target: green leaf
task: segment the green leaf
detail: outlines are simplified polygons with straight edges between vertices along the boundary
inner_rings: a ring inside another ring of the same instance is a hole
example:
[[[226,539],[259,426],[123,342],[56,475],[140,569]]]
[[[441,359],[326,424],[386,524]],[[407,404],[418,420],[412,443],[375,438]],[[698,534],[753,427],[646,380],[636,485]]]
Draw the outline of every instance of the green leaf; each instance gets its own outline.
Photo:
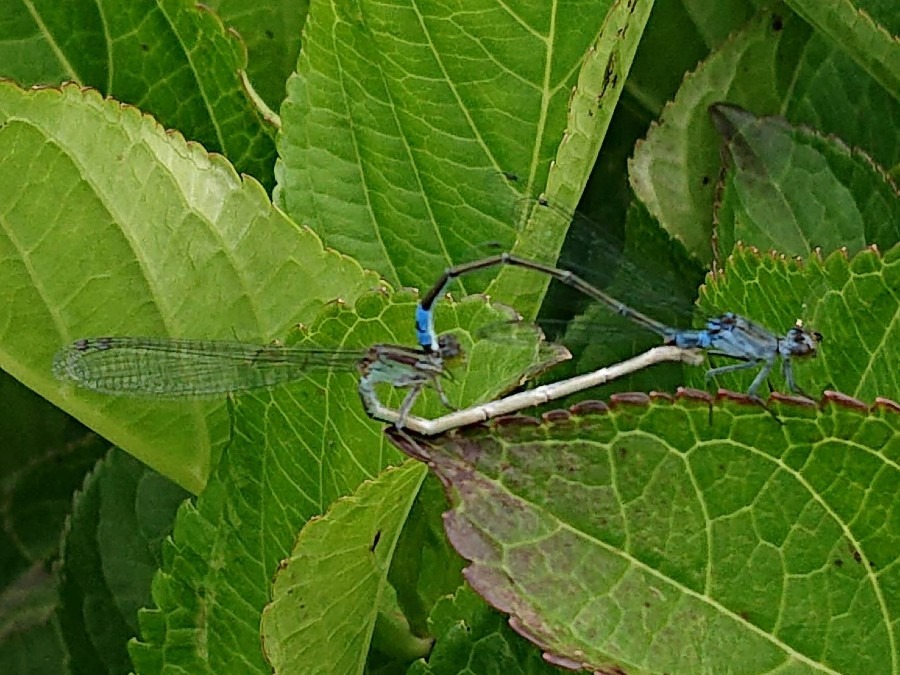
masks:
[[[37,562],[19,576],[0,593],[0,669],[5,672],[27,675],[54,675],[65,671],[67,663],[67,653],[59,632],[59,625],[54,613],[58,600],[56,590],[57,578],[42,562]]]
[[[611,4],[598,34],[580,65],[578,77],[569,97],[565,128],[542,192],[553,203],[569,211],[574,210],[581,197],[615,112],[651,11],[655,3],[631,1]],[[569,228],[569,220],[545,210],[535,209],[520,227],[515,239],[515,254],[552,263],[557,259]],[[548,280],[535,284],[534,280],[526,281],[527,271],[506,267],[490,287],[491,294],[515,305],[526,318],[534,318],[544,297]],[[548,10],[555,11],[552,5],[547,5]]]
[[[170,530],[177,505],[188,496],[186,492],[122,452],[114,449],[97,466],[75,498],[74,511],[64,538],[61,570],[59,619],[70,657],[80,671],[119,673],[131,671],[132,667],[126,648],[127,641],[137,635],[137,611],[149,601],[151,580],[161,560],[162,539]]]
[[[644,131],[651,120],[656,119],[682,83],[683,76],[709,55],[710,50],[717,47],[751,18],[756,9],[750,0],[724,0],[717,2],[682,1],[680,2],[662,2],[655,5],[637,53],[624,95],[627,103],[620,112],[626,114],[636,106],[643,108],[647,116]]]
[[[0,399],[3,403],[3,418],[8,423],[0,425],[0,512],[3,521],[2,536],[6,540],[0,547],[0,585],[4,586],[33,563],[50,561],[58,557],[61,531],[72,506],[71,495],[82,483],[86,474],[106,450],[106,444],[63,413],[5,374],[0,374]]]
[[[106,60],[108,56],[101,31],[101,14],[96,4],[75,2],[62,7],[54,3],[38,3],[27,4],[10,4],[5,5],[4,20],[0,27],[0,76],[14,80],[23,85],[55,85],[67,80],[102,85],[108,77]],[[78,26],[80,30],[72,30],[72,26]]]
[[[104,445],[96,437],[90,436],[78,444],[49,450],[43,455],[34,456],[18,471],[5,477],[3,493],[3,511],[6,533],[13,536],[19,553],[33,561],[42,561],[54,559],[58,552],[60,532],[66,517],[71,509],[71,494],[82,482],[85,474],[94,463]]]
[[[900,157],[900,142],[892,126],[898,105],[893,95],[878,85],[849,57],[788,12],[766,10],[725,43],[688,76],[672,102],[636,150],[629,168],[632,187],[651,213],[672,236],[682,241],[691,254],[706,264],[717,254],[721,264],[730,252],[711,245],[716,179],[720,172],[719,142],[707,112],[709,104],[724,101],[743,107],[758,115],[779,114],[794,124],[808,124],[822,134],[834,134],[850,147],[859,147],[881,165],[893,167]]]
[[[184,506],[152,590],[157,609],[140,613],[142,641],[130,649],[137,672],[270,672],[260,651],[259,621],[277,566],[308,519],[400,459],[360,408],[353,374],[335,373],[233,401],[229,420],[225,404],[125,402],[59,390],[47,373],[52,352],[72,337],[107,332],[256,340],[291,337],[290,325],[315,321],[324,303],[343,297],[302,340],[349,348],[411,338],[412,295],[365,295],[378,281],[353,261],[323,250],[320,240],[282,215],[252,181],[240,182],[225,161],[162,131],[134,110],[73,90],[28,93],[0,83],[0,283],[8,291],[0,319],[0,366],[67,408],[197,492],[231,432],[233,441],[201,499]],[[514,222],[510,217],[522,192],[544,192],[555,203],[568,205],[578,194],[599,146],[629,148],[644,130],[606,131],[607,123],[637,109],[646,125],[691,64],[732,29],[748,2],[576,1],[531,7],[396,7],[315,3],[284,113],[280,202],[339,249],[375,267],[394,282],[428,285],[447,262],[468,259],[488,240],[551,259],[568,222]],[[62,77],[96,85],[214,148],[270,186],[271,141],[238,83],[241,69],[271,106],[277,108],[298,51],[303,7],[265,3],[222,10],[243,34],[250,58],[212,15],[175,0],[60,8],[45,2],[14,8],[0,27],[0,74],[20,73],[56,84]],[[733,66],[732,101],[778,104],[754,113],[774,113],[837,136],[896,173],[900,148],[895,131],[896,98],[828,39],[780,8],[756,22],[774,44],[751,42]],[[822,358],[798,371],[799,382],[855,390],[869,400],[895,386],[891,306],[883,296],[890,270],[858,268],[858,258],[823,273],[829,293]],[[374,622],[372,646],[350,656],[370,673],[389,673],[420,649],[434,599],[458,585],[459,560],[433,538],[436,502],[413,506],[391,559],[379,602],[365,606]],[[439,326],[460,329],[471,360],[446,389],[457,406],[495,397],[538,355],[533,346],[508,354],[509,345],[471,345],[477,326],[504,316],[474,300],[457,305],[440,303]],[[676,166],[685,185],[710,178],[705,212],[680,224],[698,229],[712,219],[713,188],[720,166],[704,100],[684,118],[703,121],[709,164],[671,162],[677,143],[655,145],[653,171]],[[787,294],[767,290],[751,309],[809,319],[802,284]],[[504,273],[502,297],[530,316],[543,294],[543,278],[526,281]],[[628,204],[623,171],[596,176],[593,199]],[[505,664],[535,651],[503,630],[502,642],[521,651],[508,660],[500,643],[484,641],[480,664]],[[125,516],[120,527],[99,530],[104,552],[122,546],[127,561],[135,545]],[[649,86],[629,73],[637,41],[660,69]],[[678,208],[696,194],[658,181],[652,187]],[[868,350],[851,370],[830,360],[860,341]],[[684,90],[717,92],[717,78],[689,77]],[[696,31],[669,24],[673,4],[695,19]],[[429,393],[415,412],[434,416],[444,411]],[[643,27],[652,7],[666,48]],[[663,267],[678,269],[665,246],[650,249]],[[119,582],[132,577],[108,561],[103,571]],[[315,626],[323,635],[346,634],[346,624]],[[115,618],[135,605],[116,593]],[[708,254],[711,229],[704,228],[697,239]],[[754,296],[756,267],[751,267],[745,292]],[[394,406],[400,397],[386,386],[379,392]],[[845,303],[844,326],[829,323]],[[35,542],[49,541],[47,530],[33,533]],[[870,317],[867,292],[878,290]],[[464,289],[486,288],[471,278]],[[491,643],[504,658],[490,659]],[[25,670],[15,661],[2,671]]]
[[[792,9],[823,33],[829,36],[838,47],[846,51],[878,82],[900,101],[900,53],[897,36],[900,31],[900,20],[895,5],[889,1],[879,0],[856,0],[834,3],[823,3],[816,0],[785,0]]]
[[[141,612],[142,643],[132,646],[131,654],[139,673],[153,673],[169,668],[195,673],[269,672],[258,649],[260,611],[269,601],[269,581],[291,549],[297,534],[309,518],[322,513],[338,498],[353,493],[363,481],[374,479],[385,467],[399,462],[400,456],[383,438],[382,425],[366,418],[357,396],[357,377],[351,373],[326,372],[314,375],[295,384],[233,399],[234,438],[196,505],[186,504],[179,513],[171,545],[165,548],[165,564],[154,582],[153,597],[158,608]],[[511,310],[488,306],[481,297],[472,297],[459,304],[441,303],[436,319],[440,332],[454,329],[467,353],[467,361],[444,386],[450,401],[458,406],[489,399],[516,384],[521,373],[544,354],[536,340],[517,349],[473,339],[479,327],[512,317]],[[329,306],[304,340],[323,346],[367,345],[407,331],[417,298],[405,291],[389,299],[382,292],[363,295],[352,309],[338,303]],[[444,411],[430,391],[413,412],[430,418]],[[324,634],[345,631],[346,614],[314,628]],[[349,657],[356,663],[366,661],[367,646],[358,642]],[[385,386],[386,403],[397,407],[400,393]]]
[[[139,0],[129,3],[104,1],[97,4],[76,2],[63,4],[44,2],[11,5],[6,9],[12,13],[0,28],[0,38],[15,44],[15,50],[0,53],[0,76],[13,78],[21,85],[56,85],[66,80],[88,86],[154,115],[164,127],[176,129],[187,138],[203,143],[208,150],[226,154],[239,171],[255,176],[269,190],[273,185],[274,143],[271,130],[264,126],[262,119],[244,92],[239,75],[246,66],[247,57],[244,45],[209,11],[179,0]]]
[[[461,573],[463,562],[451,548],[444,535],[441,515],[446,506],[446,500],[440,483],[431,476],[424,481],[398,541],[394,558],[389,574],[389,581],[396,590],[398,603],[413,632],[418,635],[428,634],[428,620],[431,609],[439,599],[455,591],[463,581]]]
[[[285,95],[285,82],[295,69],[300,49],[301,30],[305,22],[309,4],[308,0],[278,0],[250,5],[244,0],[212,0],[203,3],[219,15],[226,26],[234,28],[246,45],[247,55],[247,72],[255,90],[271,108],[278,109]]]
[[[381,599],[388,586],[387,574],[399,535],[425,474],[422,465],[410,462],[403,467],[384,472],[375,481],[363,483],[353,496],[338,500],[322,518],[310,521],[301,533],[289,559],[282,563],[276,576],[271,601],[263,613],[261,629],[264,648],[269,661],[277,673],[308,673],[317,671],[327,662],[331,673],[362,673],[375,626]]]
[[[578,154],[599,146],[652,2],[620,3],[586,1],[567,3],[565,11],[550,5],[537,5],[516,14],[503,7],[484,4],[460,12],[450,7],[404,8],[370,3],[353,11],[322,3],[311,6],[297,75],[288,81],[288,98],[284,105],[276,201],[299,222],[309,223],[328,243],[351,255],[395,284],[429,285],[436,270],[472,257],[472,249],[489,239],[509,249],[518,235],[510,211],[520,192],[537,192],[554,182],[550,197],[563,188],[576,201],[595,157]],[[566,223],[527,228],[518,240],[534,237],[531,249],[550,243],[548,257],[560,246]],[[558,147],[566,127],[572,140],[572,153],[558,155]],[[547,177],[551,158],[566,157],[556,179]],[[501,172],[512,172],[520,178],[515,190],[502,179]],[[595,106],[606,75],[606,90],[600,115]],[[574,84],[577,110],[565,118]]]
[[[758,118],[735,106],[716,104],[710,110],[713,120],[724,139],[723,152],[730,160],[721,203],[716,211],[717,243],[723,251],[731,251],[738,240],[789,255],[807,255],[817,246],[829,251],[844,247],[853,255],[870,243],[887,248],[900,241],[900,200],[896,186],[886,173],[864,154],[808,128],[792,127],[781,118]]]
[[[892,509],[899,486],[900,416],[895,405],[881,405],[868,414],[835,398],[820,410],[794,405],[777,405],[781,424],[759,408],[731,401],[715,405],[660,400],[641,405],[622,403],[606,413],[593,406],[550,421],[473,427],[433,439],[411,439],[390,431],[393,440],[410,455],[425,461],[449,487],[454,509],[444,519],[452,544],[472,565],[464,572],[469,583],[494,606],[509,614],[517,629],[557,659],[584,668],[646,672],[807,672],[888,673],[897,670],[897,644],[900,530]]]
[[[466,672],[484,674],[491,673],[511,675],[550,675],[561,672],[542,658],[541,652],[521,639],[507,624],[503,616],[491,608],[468,587],[463,585],[454,595],[445,598],[435,605],[429,622],[435,638],[435,645],[427,661],[418,661],[407,671],[408,675],[453,675]]]
[[[623,240],[623,230],[631,239],[634,195],[628,182],[627,163],[638,140],[644,137],[651,122],[657,118],[666,103],[675,93],[684,78],[685,71],[692,68],[731,33],[740,28],[756,10],[750,0],[720,0],[716,2],[655,3],[643,34],[618,105],[577,208],[578,212],[588,217],[575,219],[569,227],[558,263],[583,275],[588,270],[602,270],[618,266],[621,261],[611,259],[607,242]],[[539,314],[541,321],[569,320],[582,310],[584,304],[573,297],[573,291],[551,283]],[[606,283],[587,273],[587,277],[602,287]],[[659,229],[658,223],[649,217],[653,230]],[[622,295],[623,300],[633,301],[631,295]],[[603,262],[596,264],[598,254]],[[604,358],[607,364],[615,358]],[[696,297],[696,288],[689,296]]]
[[[168,335],[265,341],[284,335],[290,325],[313,319],[323,304],[341,296],[351,301],[377,281],[353,262],[324,249],[315,235],[294,225],[270,203],[255,180],[240,180],[228,163],[164,131],[149,118],[77,87],[26,92],[9,83],[0,85],[0,202],[3,206],[4,233],[0,238],[0,281],[10,299],[0,310],[0,367],[179,484],[198,491],[229,432],[223,402],[159,402],[123,400],[64,389],[50,377],[53,352],[74,339],[92,335]]]
[[[0,373],[0,397],[3,423],[0,427],[0,512],[3,525],[0,532],[0,671],[19,673],[64,673],[68,655],[59,617],[58,568],[55,564],[60,554],[60,533],[72,508],[72,493],[83,481],[86,474],[106,449],[107,444],[56,408],[4,373]]]

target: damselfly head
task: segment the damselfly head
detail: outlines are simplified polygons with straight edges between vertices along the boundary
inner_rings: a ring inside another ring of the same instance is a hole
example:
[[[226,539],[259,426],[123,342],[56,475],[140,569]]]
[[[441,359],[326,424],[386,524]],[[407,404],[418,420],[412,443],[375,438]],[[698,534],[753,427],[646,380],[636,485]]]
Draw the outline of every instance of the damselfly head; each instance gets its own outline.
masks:
[[[787,355],[799,357],[806,356],[816,356],[818,345],[823,339],[822,334],[816,331],[810,331],[804,327],[802,321],[798,319],[795,324],[788,332],[785,338],[785,344]]]
[[[443,361],[450,361],[464,358],[464,351],[457,337],[451,333],[445,333],[438,336],[438,353]]]

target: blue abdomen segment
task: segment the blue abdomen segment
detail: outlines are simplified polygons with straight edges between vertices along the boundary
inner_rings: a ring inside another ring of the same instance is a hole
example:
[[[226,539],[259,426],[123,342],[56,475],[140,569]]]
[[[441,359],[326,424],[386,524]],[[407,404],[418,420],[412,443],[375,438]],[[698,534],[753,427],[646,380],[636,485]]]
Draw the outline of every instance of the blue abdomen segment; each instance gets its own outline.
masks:
[[[684,330],[680,331],[674,331],[667,336],[666,343],[676,346],[683,349],[691,349],[695,348],[708,349],[713,345],[713,338],[708,330]]]
[[[437,351],[438,347],[434,328],[433,311],[424,309],[421,304],[417,304],[415,315],[415,328],[418,345],[424,349]]]

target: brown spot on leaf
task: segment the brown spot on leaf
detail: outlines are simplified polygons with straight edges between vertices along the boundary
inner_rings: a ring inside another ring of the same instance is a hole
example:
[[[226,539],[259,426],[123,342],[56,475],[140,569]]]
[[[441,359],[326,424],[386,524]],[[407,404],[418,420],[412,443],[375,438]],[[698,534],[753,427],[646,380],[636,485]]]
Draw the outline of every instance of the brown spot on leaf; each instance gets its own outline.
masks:
[[[614,394],[610,397],[610,402],[614,405],[646,405],[650,403],[650,397],[648,394],[641,392],[625,392]]]
[[[828,390],[823,393],[823,399],[829,402],[838,404],[846,407],[863,411],[868,410],[868,406],[863,401],[842,393]]]
[[[570,417],[570,413],[565,410],[553,410],[545,413],[541,416],[543,421],[552,423],[555,422],[563,422],[568,421]]]
[[[540,421],[534,418],[524,415],[512,414],[500,417],[494,420],[493,424],[498,427],[512,427],[510,428],[529,426],[540,426]]]
[[[570,407],[570,412],[575,415],[590,415],[600,413],[607,413],[609,409],[608,405],[602,401],[594,400],[585,400]]]

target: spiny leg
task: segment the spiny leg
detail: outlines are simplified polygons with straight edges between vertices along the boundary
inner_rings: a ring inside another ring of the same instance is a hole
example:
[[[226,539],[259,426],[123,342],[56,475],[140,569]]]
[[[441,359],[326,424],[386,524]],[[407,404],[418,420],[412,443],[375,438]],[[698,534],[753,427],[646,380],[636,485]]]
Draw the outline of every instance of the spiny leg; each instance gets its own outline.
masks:
[[[398,429],[402,429],[409,414],[416,400],[421,392],[423,384],[419,383],[411,386],[409,391],[405,397],[398,411],[398,419],[394,426]]]
[[[797,384],[794,378],[792,364],[790,357],[782,357],[782,372],[787,385],[791,391],[811,400],[816,400]]]
[[[759,405],[771,415],[781,425],[781,421],[777,416],[769,407],[762,398],[758,396],[757,391],[762,382],[766,379],[772,368],[773,364],[771,360],[766,360],[763,364],[748,390],[747,393],[748,398]],[[715,368],[708,370],[705,377],[707,381],[712,378],[722,374],[754,368],[759,366],[760,361],[748,361]]]
[[[737,363],[731,364],[710,369],[706,372],[705,377],[707,381],[719,375],[757,367],[759,363],[756,361],[745,361]]]
[[[451,410],[456,410],[456,407],[450,402],[443,389],[438,375],[433,375],[431,381],[432,385],[438,394],[441,402],[445,407]]]

